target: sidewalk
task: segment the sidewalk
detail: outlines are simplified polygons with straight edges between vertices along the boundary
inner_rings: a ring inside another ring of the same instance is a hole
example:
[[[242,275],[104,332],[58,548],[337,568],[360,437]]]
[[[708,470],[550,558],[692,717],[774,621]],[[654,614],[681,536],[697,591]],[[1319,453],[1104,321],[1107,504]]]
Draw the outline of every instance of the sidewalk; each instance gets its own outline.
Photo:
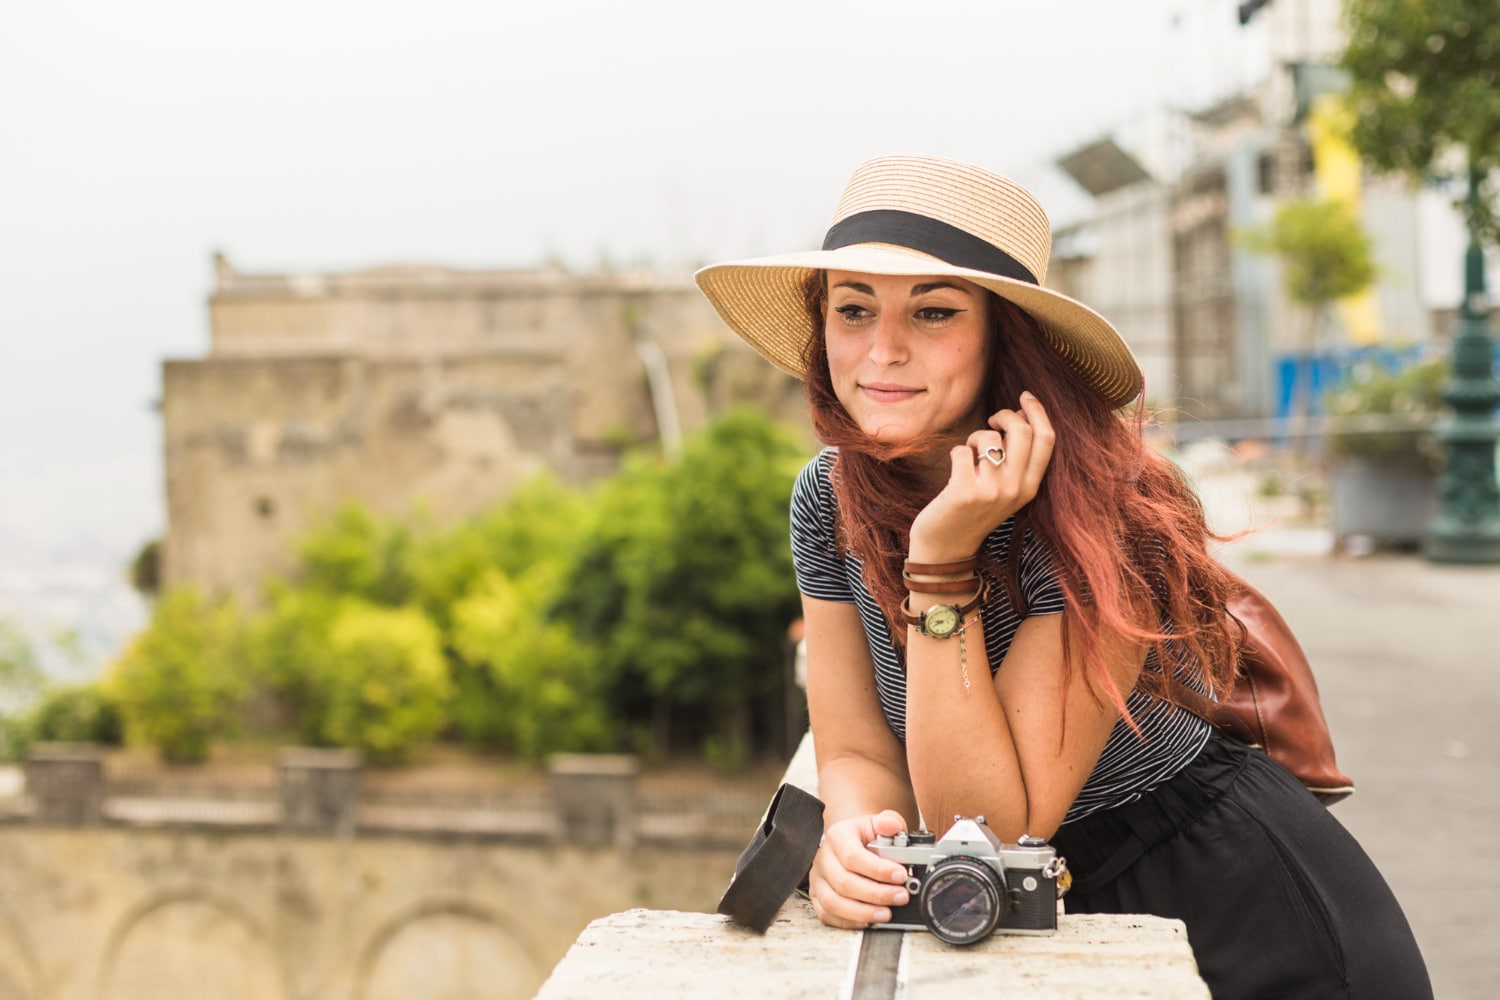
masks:
[[[1500,907],[1500,693],[1500,567],[1436,566],[1415,555],[1334,556],[1331,535],[1319,528],[1291,528],[1275,522],[1275,504],[1256,498],[1252,477],[1229,468],[1199,474],[1198,481],[1212,525],[1221,531],[1268,524],[1260,532],[1225,546],[1222,557],[1271,598],[1295,630],[1314,667],[1342,768],[1356,779],[1358,793],[1332,810],[1369,852],[1400,898],[1427,960],[1437,998],[1476,1000],[1496,996],[1500,959],[1490,928]]]

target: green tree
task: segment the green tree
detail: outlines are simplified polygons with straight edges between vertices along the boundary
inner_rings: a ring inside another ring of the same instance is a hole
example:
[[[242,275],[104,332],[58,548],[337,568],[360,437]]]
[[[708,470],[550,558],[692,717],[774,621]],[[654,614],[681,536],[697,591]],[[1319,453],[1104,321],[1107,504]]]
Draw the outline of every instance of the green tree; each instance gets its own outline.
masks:
[[[129,580],[134,589],[144,598],[148,600],[154,599],[160,591],[162,582],[162,539],[152,539],[143,544],[132,561],[129,570]]]
[[[248,646],[253,681],[272,694],[304,743],[326,746],[325,725],[332,696],[327,657],[333,625],[347,597],[330,591],[277,582],[269,590],[267,607],[250,624]]]
[[[585,500],[577,491],[563,486],[550,476],[542,474],[521,485],[506,502],[445,530],[417,534],[412,545],[410,572],[415,599],[440,625],[447,625],[452,607],[494,570],[513,578],[540,566],[566,564],[577,541],[579,526],[587,516]]]
[[[559,573],[556,565],[539,564],[515,582],[497,569],[490,570],[453,608],[452,642],[458,657],[458,694],[453,707],[454,722],[471,742],[503,747],[533,758],[551,752],[605,749],[612,734],[595,650],[581,642],[564,620],[546,617],[543,610],[558,600]]]
[[[1378,274],[1372,253],[1372,241],[1351,209],[1345,203],[1332,200],[1293,200],[1281,203],[1269,223],[1240,234],[1241,243],[1253,251],[1275,256],[1279,260],[1283,286],[1288,299],[1302,307],[1306,317],[1300,352],[1305,360],[1319,352],[1333,306],[1338,300],[1367,290]],[[1297,392],[1292,405],[1293,415],[1302,420],[1309,413],[1311,372],[1301,372],[1296,380]]]
[[[1357,120],[1352,138],[1363,156],[1377,170],[1400,173],[1415,183],[1458,175],[1468,180],[1461,204],[1471,237],[1465,256],[1465,290],[1452,347],[1452,377],[1442,396],[1454,413],[1437,428],[1436,437],[1444,447],[1444,468],[1439,482],[1440,510],[1429,524],[1425,554],[1434,561],[1500,563],[1500,489],[1497,485],[1495,447],[1500,431],[1495,412],[1500,393],[1493,366],[1493,346],[1485,284],[1484,246],[1500,240],[1500,220],[1495,209],[1500,196],[1500,6],[1495,0],[1346,0],[1345,17],[1349,41],[1341,61],[1352,79],[1348,97]]]
[[[792,482],[805,456],[792,436],[760,415],[740,410],[720,419],[686,441],[678,461],[637,454],[600,493],[585,543],[566,589],[566,610],[584,639],[600,652],[600,664],[612,681],[616,709],[631,715],[648,706],[657,751],[669,749],[672,725],[679,717],[698,722],[697,736],[714,739],[729,760],[743,759],[750,751],[755,703],[782,687],[785,627],[799,611],[787,540],[787,510]]]
[[[1276,256],[1280,261],[1284,290],[1293,302],[1316,309],[1325,309],[1339,299],[1362,292],[1372,284],[1377,274],[1372,252],[1372,241],[1350,208],[1342,202],[1330,200],[1292,200],[1281,204],[1268,225],[1246,232],[1244,242],[1250,249]]]
[[[146,629],[132,640],[106,679],[108,694],[119,703],[130,741],[155,746],[166,760],[177,762],[206,760],[213,741],[233,729],[238,709],[249,688],[245,667],[243,622],[232,603],[207,601],[188,587],[166,591],[153,608],[152,618]]]
[[[327,699],[320,735],[330,744],[359,749],[375,762],[390,763],[405,759],[416,745],[434,737],[445,722],[445,705],[451,694],[451,681],[438,630],[421,610],[413,607],[387,608],[348,598],[341,604],[328,629],[327,646],[317,670]]]
[[[1344,13],[1348,42],[1340,62],[1352,79],[1347,98],[1356,118],[1352,139],[1369,164],[1379,171],[1401,173],[1418,183],[1446,174],[1474,179],[1480,190],[1473,204],[1461,203],[1473,232],[1486,242],[1500,240],[1496,216],[1497,178],[1500,174],[1500,5],[1493,0],[1346,0]]]
[[[117,746],[124,742],[124,721],[119,706],[101,683],[81,683],[47,688],[30,710],[18,718],[10,734],[13,756],[23,757],[31,745],[40,742],[90,743]]]
[[[398,606],[410,601],[414,588],[411,566],[413,540],[411,528],[397,520],[382,518],[359,503],[348,503],[341,507],[331,520],[306,534],[297,546],[299,583],[309,588],[358,597],[377,604]]]

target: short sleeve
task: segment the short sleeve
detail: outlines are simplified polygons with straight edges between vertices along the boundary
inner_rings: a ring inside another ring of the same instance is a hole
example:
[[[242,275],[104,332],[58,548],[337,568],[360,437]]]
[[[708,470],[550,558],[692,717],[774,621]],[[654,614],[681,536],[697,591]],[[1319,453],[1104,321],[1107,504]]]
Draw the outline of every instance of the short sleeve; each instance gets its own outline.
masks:
[[[1022,545],[1019,571],[1021,591],[1025,601],[1028,616],[1062,613],[1065,609],[1065,596],[1057,571],[1051,546],[1029,530]]]
[[[790,534],[794,567],[799,591],[808,597],[853,604],[855,599],[848,581],[845,561],[840,556],[836,540],[837,509],[833,494],[830,475],[835,452],[826,448],[803,468],[793,487],[790,509]]]

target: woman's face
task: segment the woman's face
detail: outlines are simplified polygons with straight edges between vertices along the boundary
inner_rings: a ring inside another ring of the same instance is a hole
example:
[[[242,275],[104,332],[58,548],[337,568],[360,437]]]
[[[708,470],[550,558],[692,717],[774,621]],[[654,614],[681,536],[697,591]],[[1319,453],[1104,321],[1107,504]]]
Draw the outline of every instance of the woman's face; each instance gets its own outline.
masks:
[[[982,391],[988,368],[989,295],[982,288],[960,278],[892,276],[829,270],[825,338],[833,389],[844,408],[864,432],[881,441],[902,442],[918,435],[973,430],[983,426],[988,414],[982,413]]]

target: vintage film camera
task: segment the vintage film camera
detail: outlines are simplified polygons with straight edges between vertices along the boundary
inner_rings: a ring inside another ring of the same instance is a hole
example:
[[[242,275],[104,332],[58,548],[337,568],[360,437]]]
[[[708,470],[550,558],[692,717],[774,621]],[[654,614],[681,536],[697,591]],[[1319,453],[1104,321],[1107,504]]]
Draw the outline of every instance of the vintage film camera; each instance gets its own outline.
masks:
[[[1051,934],[1057,927],[1057,900],[1070,882],[1064,859],[1044,840],[1025,836],[1015,845],[1002,842],[981,817],[956,817],[953,826],[939,839],[928,831],[879,837],[867,846],[881,857],[907,866],[910,902],[892,909],[892,921],[877,926],[901,929],[925,929],[951,945],[968,945],[984,939],[996,930],[1016,934]]]

